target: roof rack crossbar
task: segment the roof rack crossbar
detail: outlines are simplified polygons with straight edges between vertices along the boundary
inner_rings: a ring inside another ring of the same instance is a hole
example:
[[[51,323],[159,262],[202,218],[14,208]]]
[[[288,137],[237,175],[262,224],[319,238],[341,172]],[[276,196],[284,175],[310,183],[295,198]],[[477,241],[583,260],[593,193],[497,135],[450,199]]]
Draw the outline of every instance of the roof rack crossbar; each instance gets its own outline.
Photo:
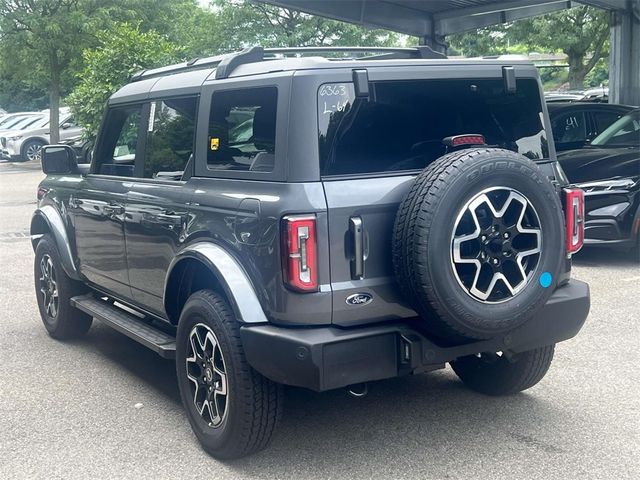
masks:
[[[377,59],[394,59],[409,58],[436,59],[447,58],[444,54],[439,53],[424,45],[414,47],[357,47],[335,46],[307,47],[265,48],[256,46],[247,48],[239,52],[205,58],[197,58],[175,65],[137,72],[132,76],[131,81],[136,81],[147,78],[168,74],[172,74],[212,67],[216,67],[215,79],[228,78],[237,67],[244,64],[258,62],[268,59],[273,59],[276,55],[321,53],[372,53],[378,55],[361,57],[368,60]]]
[[[173,65],[147,70],[142,70],[133,74],[130,81],[135,81],[167,74],[173,74],[202,69],[217,66],[224,59],[229,56],[233,56],[235,54],[227,54],[225,55],[221,55],[203,58],[194,58],[188,61]]]

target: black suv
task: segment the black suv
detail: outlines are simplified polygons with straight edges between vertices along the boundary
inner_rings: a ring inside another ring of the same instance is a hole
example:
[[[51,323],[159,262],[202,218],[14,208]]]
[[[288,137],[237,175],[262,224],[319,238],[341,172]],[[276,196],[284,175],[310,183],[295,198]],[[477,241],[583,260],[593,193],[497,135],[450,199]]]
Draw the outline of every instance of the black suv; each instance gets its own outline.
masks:
[[[175,362],[182,400],[195,434],[206,450],[218,458],[239,457],[266,446],[281,415],[283,384],[323,391],[343,387],[362,394],[365,382],[443,368],[448,362],[466,385],[490,396],[514,393],[535,385],[547,372],[556,343],[576,335],[590,310],[588,285],[570,278],[570,258],[582,246],[583,199],[581,190],[570,187],[558,165],[538,75],[532,64],[491,60],[448,60],[425,47],[401,49],[265,49],[256,46],[237,53],[141,72],[110,98],[90,167],[77,164],[70,146],[46,146],[41,157],[46,178],[38,188],[39,203],[30,227],[35,254],[35,286],[41,316],[50,335],[61,340],[86,333],[95,317]]]

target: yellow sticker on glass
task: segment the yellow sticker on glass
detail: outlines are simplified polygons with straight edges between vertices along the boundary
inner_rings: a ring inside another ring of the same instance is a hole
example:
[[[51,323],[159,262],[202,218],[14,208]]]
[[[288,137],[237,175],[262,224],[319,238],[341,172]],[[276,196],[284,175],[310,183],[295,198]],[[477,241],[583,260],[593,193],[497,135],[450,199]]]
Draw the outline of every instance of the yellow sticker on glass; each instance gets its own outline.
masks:
[[[214,151],[219,149],[219,138],[211,137],[210,140],[210,150]]]

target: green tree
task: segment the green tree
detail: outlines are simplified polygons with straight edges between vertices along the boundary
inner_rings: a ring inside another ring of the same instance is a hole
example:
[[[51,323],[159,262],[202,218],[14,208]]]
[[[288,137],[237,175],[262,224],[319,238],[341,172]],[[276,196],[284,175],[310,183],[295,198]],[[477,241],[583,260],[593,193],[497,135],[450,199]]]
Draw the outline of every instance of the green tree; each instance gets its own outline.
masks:
[[[83,49],[95,41],[94,31],[102,25],[109,15],[110,2],[97,0],[0,0],[0,39],[2,47],[2,65],[12,70],[12,76],[5,76],[5,81],[17,78],[21,79],[25,87],[41,91],[46,89],[49,99],[51,131],[51,142],[57,142],[59,138],[59,110],[62,87],[70,80],[70,66],[79,59]]]
[[[580,6],[571,9],[514,23],[509,30],[508,36],[515,41],[539,47],[550,52],[561,51],[567,55],[567,61],[569,65],[569,73],[568,80],[571,88],[582,88],[586,76],[596,65],[599,60],[608,54],[609,22],[608,12],[592,7]]]
[[[397,34],[383,30],[369,30],[356,25],[311,15],[294,10],[260,3],[255,3],[244,0],[213,0],[213,5],[216,18],[214,28],[209,29],[209,37],[202,40],[203,45],[209,45],[210,51],[232,51],[245,46],[258,45],[270,47],[318,46],[324,45],[349,46],[386,46],[397,45],[399,38]]]
[[[605,58],[608,54],[609,25],[607,12],[593,7],[579,6],[570,9],[514,22],[510,24],[489,27],[473,32],[451,35],[448,39],[456,50],[470,56],[513,53],[526,51],[543,51],[549,53],[562,52],[566,54],[569,67],[568,80],[571,88],[582,88],[587,74],[597,65],[600,59]]]
[[[461,54],[470,57],[475,57],[487,55],[497,55],[509,53],[509,45],[504,26],[499,25],[478,29],[477,31],[451,35],[446,38],[449,44],[449,54]]]
[[[89,138],[95,138],[102,119],[105,104],[110,95],[127,82],[136,71],[177,62],[183,56],[183,50],[155,31],[142,32],[139,26],[128,23],[119,23],[108,30],[97,33],[98,47],[86,50],[83,55],[84,67],[79,76],[80,82],[69,96],[67,102],[71,108],[78,123],[84,127]]]

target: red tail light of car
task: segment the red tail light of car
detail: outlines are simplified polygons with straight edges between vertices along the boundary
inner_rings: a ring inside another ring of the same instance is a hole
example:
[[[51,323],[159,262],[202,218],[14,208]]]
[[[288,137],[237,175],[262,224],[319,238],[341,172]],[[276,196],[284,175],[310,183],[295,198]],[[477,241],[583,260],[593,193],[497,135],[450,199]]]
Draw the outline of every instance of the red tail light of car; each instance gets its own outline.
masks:
[[[452,148],[464,146],[485,145],[485,139],[483,135],[477,134],[464,134],[455,136],[447,137],[443,139],[443,144],[447,146]]]
[[[286,216],[283,220],[283,248],[284,278],[290,288],[302,292],[318,291],[317,250],[316,219],[313,215]]]
[[[564,189],[565,197],[566,233],[566,250],[568,254],[572,254],[578,252],[582,247],[584,243],[584,224],[585,218],[584,214],[585,210],[584,205],[584,192],[578,188]]]

